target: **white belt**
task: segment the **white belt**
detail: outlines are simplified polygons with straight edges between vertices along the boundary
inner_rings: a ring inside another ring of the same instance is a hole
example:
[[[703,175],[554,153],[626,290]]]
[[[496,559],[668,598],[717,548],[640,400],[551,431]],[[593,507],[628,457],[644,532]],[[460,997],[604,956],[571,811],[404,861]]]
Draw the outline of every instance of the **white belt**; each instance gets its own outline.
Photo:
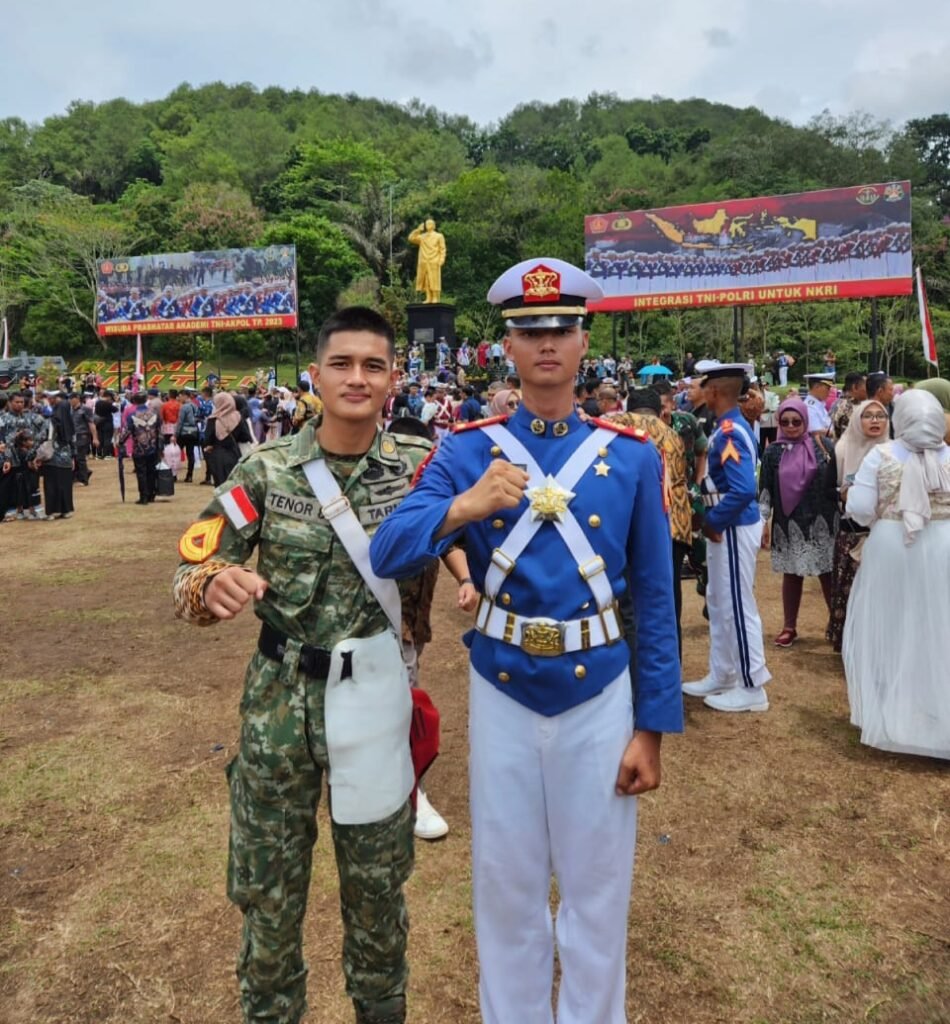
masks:
[[[562,622],[548,618],[530,618],[506,611],[482,596],[476,614],[476,629],[484,635],[519,647],[527,653],[538,656],[552,656],[584,650],[614,643],[623,636],[616,603],[590,617]]]

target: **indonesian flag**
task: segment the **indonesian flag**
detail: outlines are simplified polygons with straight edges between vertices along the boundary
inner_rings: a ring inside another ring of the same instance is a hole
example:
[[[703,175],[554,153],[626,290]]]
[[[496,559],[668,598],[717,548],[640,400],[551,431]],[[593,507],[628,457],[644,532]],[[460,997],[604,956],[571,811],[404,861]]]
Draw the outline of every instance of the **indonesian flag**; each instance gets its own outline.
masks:
[[[251,501],[244,487],[238,484],[222,494],[218,498],[219,503],[234,528],[239,530],[258,519],[259,515],[257,510]]]
[[[7,320],[5,316],[2,320],[3,342],[2,358],[5,360],[10,358],[9,353],[9,334]]]
[[[916,272],[919,307],[922,331],[923,357],[933,366],[938,367],[938,359],[935,339],[929,313],[921,269],[918,267]]]
[[[135,375],[140,381],[144,382],[144,370],[141,333],[137,334],[135,365]]]

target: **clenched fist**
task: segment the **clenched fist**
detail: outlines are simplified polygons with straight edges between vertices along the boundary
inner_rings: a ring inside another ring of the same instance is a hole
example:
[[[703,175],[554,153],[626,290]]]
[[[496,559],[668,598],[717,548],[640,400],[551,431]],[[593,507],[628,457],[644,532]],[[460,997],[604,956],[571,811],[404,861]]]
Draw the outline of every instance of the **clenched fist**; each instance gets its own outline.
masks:
[[[232,566],[212,577],[204,592],[204,603],[209,612],[219,619],[226,620],[234,618],[248,603],[252,597],[261,600],[269,584],[255,572],[236,566]]]
[[[516,508],[524,497],[529,478],[525,471],[503,459],[496,459],[489,466],[478,482],[455,498],[437,535],[437,539],[447,536],[469,523],[482,520],[503,509]]]

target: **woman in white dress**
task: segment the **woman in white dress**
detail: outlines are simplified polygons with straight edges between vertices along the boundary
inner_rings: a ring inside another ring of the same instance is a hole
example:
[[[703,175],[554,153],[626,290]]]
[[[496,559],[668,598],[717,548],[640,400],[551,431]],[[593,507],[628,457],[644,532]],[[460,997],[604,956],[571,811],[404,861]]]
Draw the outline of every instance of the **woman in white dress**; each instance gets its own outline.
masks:
[[[893,418],[895,440],[872,448],[864,460],[847,495],[847,516],[862,525],[872,524],[849,599],[842,651],[853,724],[861,728],[861,742],[879,749],[950,759],[950,663],[946,639],[950,621],[950,448],[944,442],[944,413],[938,401],[925,391],[910,390],[896,400]]]

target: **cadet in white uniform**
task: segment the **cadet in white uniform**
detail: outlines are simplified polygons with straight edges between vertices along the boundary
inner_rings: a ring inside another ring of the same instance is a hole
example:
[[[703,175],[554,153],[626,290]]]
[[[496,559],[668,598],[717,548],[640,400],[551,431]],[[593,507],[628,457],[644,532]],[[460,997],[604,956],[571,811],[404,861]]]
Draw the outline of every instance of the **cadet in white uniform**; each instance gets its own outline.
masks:
[[[831,417],[826,405],[829,394],[835,378],[833,373],[815,373],[803,376],[810,391],[803,401],[808,410],[808,433],[815,435],[827,435],[831,429]]]

